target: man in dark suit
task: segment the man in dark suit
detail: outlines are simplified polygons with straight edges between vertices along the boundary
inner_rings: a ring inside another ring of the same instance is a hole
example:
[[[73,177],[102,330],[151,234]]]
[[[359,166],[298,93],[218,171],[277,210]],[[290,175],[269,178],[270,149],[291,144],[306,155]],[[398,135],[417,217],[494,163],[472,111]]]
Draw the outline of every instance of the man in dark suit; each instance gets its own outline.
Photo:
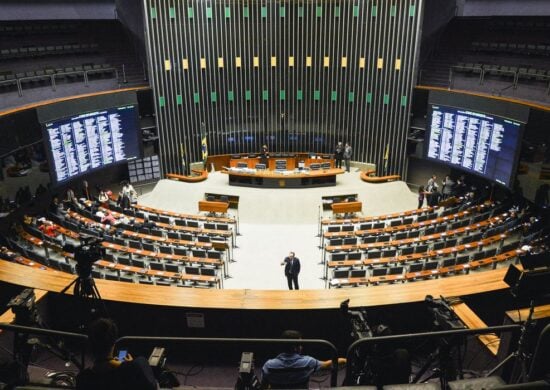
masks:
[[[285,265],[285,275],[287,278],[289,290],[293,290],[293,284],[295,290],[299,290],[298,277],[300,270],[300,260],[296,257],[294,252],[290,252],[288,256],[284,259],[281,265]]]

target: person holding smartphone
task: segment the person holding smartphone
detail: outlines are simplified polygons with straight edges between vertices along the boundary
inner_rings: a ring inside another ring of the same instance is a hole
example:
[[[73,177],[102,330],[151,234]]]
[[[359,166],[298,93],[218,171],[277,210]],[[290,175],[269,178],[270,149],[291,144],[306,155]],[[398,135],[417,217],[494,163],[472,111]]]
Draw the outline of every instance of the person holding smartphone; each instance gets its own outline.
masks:
[[[158,389],[158,384],[148,363],[147,359],[141,356],[134,358],[124,350],[115,355],[114,348],[115,342],[118,337],[118,329],[116,325],[111,319],[101,318],[90,324],[88,339],[94,359],[94,363],[92,367],[81,371],[77,376],[76,385],[76,390],[95,390],[99,389],[106,390],[120,390],[124,389],[141,390],[153,390]]]

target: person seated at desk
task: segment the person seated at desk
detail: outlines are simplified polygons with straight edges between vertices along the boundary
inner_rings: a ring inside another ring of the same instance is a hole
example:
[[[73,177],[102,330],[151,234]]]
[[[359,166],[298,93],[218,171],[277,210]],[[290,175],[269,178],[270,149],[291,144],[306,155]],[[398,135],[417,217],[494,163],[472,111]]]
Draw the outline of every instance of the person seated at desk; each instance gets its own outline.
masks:
[[[308,388],[310,376],[321,369],[328,369],[332,367],[332,360],[320,361],[310,356],[302,355],[302,347],[298,342],[295,344],[290,344],[286,345],[285,351],[274,358],[267,361],[262,368],[262,387],[265,388],[289,389],[293,388],[300,389]],[[301,332],[294,330],[285,330],[280,337],[283,339],[294,339],[298,340],[302,338]],[[346,364],[346,358],[338,358],[338,364],[342,365]]]
[[[60,234],[57,230],[57,226],[54,225],[53,222],[43,219],[45,218],[40,218],[38,221],[42,223],[38,226],[39,230],[43,232],[43,234],[49,237],[56,237]]]
[[[107,210],[103,217],[101,219],[101,223],[103,224],[107,224],[113,226],[117,224],[117,220],[116,219],[112,214],[110,210]]]
[[[144,357],[133,358],[128,354],[122,361],[114,356],[114,346],[118,336],[118,329],[115,323],[111,319],[100,318],[90,325],[88,339],[91,347],[93,356],[95,360],[92,368],[85,369],[79,373],[76,379],[76,390],[96,390],[100,389],[105,390],[115,389],[150,390],[158,389],[158,384],[154,377],[152,370],[147,361]]]

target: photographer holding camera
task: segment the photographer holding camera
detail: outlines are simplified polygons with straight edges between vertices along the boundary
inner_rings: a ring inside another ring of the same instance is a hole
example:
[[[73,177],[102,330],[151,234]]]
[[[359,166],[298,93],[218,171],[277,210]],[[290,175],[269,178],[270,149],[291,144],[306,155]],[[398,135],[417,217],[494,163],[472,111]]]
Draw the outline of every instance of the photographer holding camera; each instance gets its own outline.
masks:
[[[137,390],[153,390],[158,389],[158,385],[148,361],[143,357],[132,358],[128,353],[121,361],[113,355],[115,342],[118,336],[118,329],[115,323],[111,319],[100,318],[92,323],[89,328],[89,341],[95,361],[93,367],[81,371],[77,377],[76,388],[79,390],[116,390],[128,389]]]

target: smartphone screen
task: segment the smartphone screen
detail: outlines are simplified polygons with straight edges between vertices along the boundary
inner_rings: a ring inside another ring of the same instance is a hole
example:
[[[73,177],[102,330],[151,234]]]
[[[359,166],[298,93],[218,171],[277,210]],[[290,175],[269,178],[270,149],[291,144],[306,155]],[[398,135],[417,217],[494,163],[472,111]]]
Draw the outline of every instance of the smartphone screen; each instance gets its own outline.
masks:
[[[120,350],[118,356],[118,360],[123,361],[127,355],[127,350]]]

